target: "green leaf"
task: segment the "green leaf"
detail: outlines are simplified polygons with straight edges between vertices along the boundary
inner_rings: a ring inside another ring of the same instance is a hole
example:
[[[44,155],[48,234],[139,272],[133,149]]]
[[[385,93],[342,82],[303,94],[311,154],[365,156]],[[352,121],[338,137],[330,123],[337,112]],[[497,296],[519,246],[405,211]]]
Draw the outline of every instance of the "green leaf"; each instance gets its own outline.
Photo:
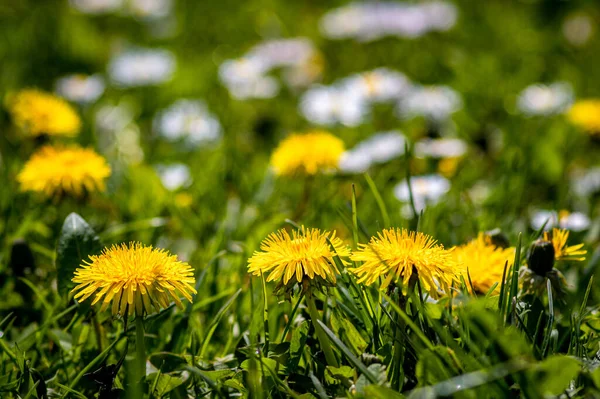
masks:
[[[532,384],[536,384],[541,392],[548,395],[559,395],[569,387],[569,383],[577,377],[581,370],[581,364],[579,360],[571,356],[559,355],[555,355],[547,358],[536,366],[529,374],[528,382]]]
[[[159,369],[164,373],[169,373],[176,370],[180,369],[184,365],[188,363],[185,358],[176,354],[167,352],[158,352],[160,353],[155,353],[149,356],[149,360],[152,365]]]
[[[348,343],[355,353],[363,353],[368,345],[362,337],[356,328],[346,316],[340,315],[338,310],[334,308],[330,321],[334,332],[344,341]]]
[[[345,366],[337,367],[327,366],[325,374],[326,382],[329,384],[335,384],[346,379],[352,379],[356,376],[353,368],[349,366]]]
[[[364,388],[364,394],[366,398],[373,399],[400,399],[404,398],[404,396],[388,387],[375,385],[369,385]]]
[[[102,246],[99,238],[91,227],[82,217],[75,213],[72,213],[67,216],[62,227],[58,241],[56,261],[58,290],[60,295],[65,296],[74,286],[71,280],[77,267],[90,255],[95,255],[101,252]]]
[[[376,363],[369,366],[368,369],[371,375],[375,377],[376,381],[375,382],[376,385],[383,385],[387,383],[387,376],[386,367],[381,364]],[[357,392],[364,395],[366,387],[371,384],[371,383],[364,373],[358,379],[355,384]]]
[[[152,373],[147,377],[150,382],[150,386],[155,386],[154,393],[159,397],[171,391],[176,388],[180,385],[184,383],[183,379],[181,377],[168,374],[156,373]]]
[[[292,372],[295,371],[301,359],[303,350],[306,343],[310,326],[307,321],[303,321],[299,326],[295,328],[293,332],[292,337],[290,344],[289,354],[290,354],[287,364],[288,369]]]

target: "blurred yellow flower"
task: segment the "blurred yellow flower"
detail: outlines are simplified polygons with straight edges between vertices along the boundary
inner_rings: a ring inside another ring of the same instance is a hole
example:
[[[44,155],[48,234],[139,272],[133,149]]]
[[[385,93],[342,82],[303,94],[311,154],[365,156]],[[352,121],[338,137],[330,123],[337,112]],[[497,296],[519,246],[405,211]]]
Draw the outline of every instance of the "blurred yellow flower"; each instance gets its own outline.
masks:
[[[449,178],[455,175],[457,169],[462,157],[447,157],[441,159],[438,164],[438,169],[439,173],[448,178]]]
[[[249,273],[259,275],[269,272],[266,281],[272,281],[282,279],[284,285],[299,283],[306,277],[311,280],[318,277],[328,283],[335,284],[336,280],[335,274],[339,272],[333,260],[337,253],[344,265],[348,263],[342,258],[350,256],[350,252],[341,239],[337,237],[335,232],[322,232],[318,229],[312,229],[302,226],[300,230],[292,232],[291,236],[283,229],[271,234],[261,243],[260,248],[262,252],[256,251],[248,262]],[[327,239],[331,241],[334,251],[330,246]]]
[[[271,158],[271,162],[276,174],[281,175],[307,174],[311,175],[330,170],[336,169],[341,156],[345,149],[344,144],[340,139],[327,132],[321,131],[316,131],[303,134],[293,134],[282,141],[274,152]]]
[[[544,232],[544,240],[551,242],[554,248],[555,256],[555,260],[574,261],[582,261],[586,260],[584,255],[588,253],[586,250],[581,249],[584,245],[583,243],[571,246],[567,246],[567,242],[569,234],[569,231],[556,228],[553,228],[552,233]]]
[[[69,137],[74,136],[78,133],[81,127],[81,121],[78,115],[72,106],[63,99],[48,93],[35,89],[26,89],[9,96],[8,101],[8,108],[15,124],[26,133],[32,136],[37,136],[45,134],[53,136],[65,136]]]
[[[79,197],[91,192],[105,190],[104,180],[110,175],[111,170],[105,159],[90,149],[75,147],[60,147],[46,146],[34,153],[17,177],[21,191],[31,191],[43,193],[48,197],[59,196],[66,194]]]
[[[188,208],[192,205],[193,201],[193,198],[191,194],[184,192],[180,193],[177,193],[174,198],[174,201],[177,207],[182,208]]]
[[[581,128],[593,134],[600,135],[600,99],[589,99],[576,102],[570,109],[567,114],[570,121]]]
[[[400,283],[406,288],[412,278],[418,278],[424,290],[429,292],[433,298],[439,296],[438,287],[447,294],[453,282],[457,282],[460,271],[459,266],[455,260],[451,250],[447,250],[432,237],[422,233],[397,228],[393,229],[386,229],[371,238],[369,244],[359,244],[359,248],[352,253],[351,260],[358,262],[365,262],[360,266],[349,270],[359,276],[358,282],[370,285],[381,277],[384,278],[380,289],[386,289],[391,282]]]
[[[183,307],[180,295],[191,302],[191,294],[197,293],[194,287],[195,281],[193,268],[189,264],[177,260],[177,257],[164,250],[132,242],[128,244],[114,245],[103,250],[102,254],[90,256],[90,261],[83,261],[82,265],[75,271],[75,275],[72,281],[78,285],[71,291],[75,293],[75,298],[81,303],[94,294],[92,305],[102,301],[101,311],[105,311],[112,300],[112,313],[121,315],[125,317],[135,314],[141,316],[152,312],[152,308],[158,311],[161,307],[166,309],[173,300],[178,306]]]
[[[457,263],[462,265],[463,275],[465,281],[469,287],[469,275],[475,291],[480,294],[486,294],[495,283],[500,284],[496,287],[494,292],[498,292],[501,284],[505,266],[508,262],[508,268],[514,263],[515,248],[503,248],[493,245],[490,238],[483,233],[479,233],[478,237],[466,244],[454,248],[452,252]]]

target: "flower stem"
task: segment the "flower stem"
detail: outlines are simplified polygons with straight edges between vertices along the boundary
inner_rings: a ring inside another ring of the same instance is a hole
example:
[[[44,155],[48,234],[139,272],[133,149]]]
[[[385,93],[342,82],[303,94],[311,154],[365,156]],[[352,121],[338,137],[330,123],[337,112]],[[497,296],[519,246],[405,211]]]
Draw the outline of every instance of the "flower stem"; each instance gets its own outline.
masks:
[[[144,327],[143,320],[143,316],[137,314],[136,319],[136,355],[138,374],[138,380],[142,380],[146,374],[146,351],[144,339],[145,332]]]
[[[309,314],[322,350],[323,350],[326,360],[329,365],[333,367],[340,367],[331,347],[329,340],[325,333],[321,327],[317,322],[319,318],[318,312],[315,304],[313,295],[310,292],[305,295],[308,308]]]
[[[399,392],[402,388],[404,378],[403,369],[405,346],[405,335],[404,337],[405,324],[403,319],[398,312],[396,316],[396,328],[394,340],[394,371],[391,380],[391,387]],[[400,309],[404,311],[406,304],[406,299],[401,291],[398,298],[398,305]]]

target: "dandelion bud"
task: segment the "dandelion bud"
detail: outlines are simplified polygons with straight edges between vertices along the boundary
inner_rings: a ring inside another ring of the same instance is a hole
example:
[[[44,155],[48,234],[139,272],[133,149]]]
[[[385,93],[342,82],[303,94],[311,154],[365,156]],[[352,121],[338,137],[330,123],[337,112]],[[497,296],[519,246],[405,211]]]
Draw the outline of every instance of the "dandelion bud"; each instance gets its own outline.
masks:
[[[528,257],[528,267],[540,276],[544,276],[553,269],[553,267],[555,260],[555,250],[552,242],[540,239],[532,243]]]
[[[491,244],[492,244],[497,247],[502,248],[506,248],[510,247],[510,243],[508,239],[505,234],[504,234],[500,228],[496,228],[488,231],[484,234],[490,239]]]

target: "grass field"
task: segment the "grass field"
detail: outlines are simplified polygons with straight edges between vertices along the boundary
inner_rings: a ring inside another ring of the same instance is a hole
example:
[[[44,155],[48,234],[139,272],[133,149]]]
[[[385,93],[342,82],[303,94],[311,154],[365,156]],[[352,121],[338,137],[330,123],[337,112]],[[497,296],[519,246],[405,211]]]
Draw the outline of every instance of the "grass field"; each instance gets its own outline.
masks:
[[[454,1],[345,1],[221,0],[0,0],[0,398],[437,398],[600,398],[600,207],[600,2],[582,0]]]

